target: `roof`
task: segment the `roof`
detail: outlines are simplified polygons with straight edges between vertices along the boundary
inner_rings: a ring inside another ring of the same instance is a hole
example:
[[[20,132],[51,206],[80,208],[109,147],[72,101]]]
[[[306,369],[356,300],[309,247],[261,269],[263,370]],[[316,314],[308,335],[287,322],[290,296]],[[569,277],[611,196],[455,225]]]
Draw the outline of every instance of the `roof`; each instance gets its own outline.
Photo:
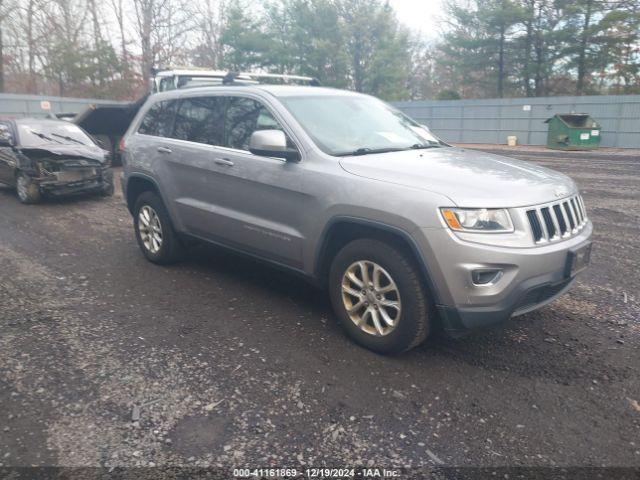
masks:
[[[342,95],[349,96],[362,95],[356,92],[326,87],[310,86],[288,85],[280,85],[260,84],[249,87],[250,88],[257,88],[268,92],[277,97],[302,96],[331,96]]]
[[[71,124],[67,121],[58,119],[46,118],[24,117],[22,118],[17,118],[12,120],[17,124],[43,124],[54,123],[58,124],[63,123],[67,125]]]
[[[230,84],[228,85],[222,85],[202,86],[185,89],[177,89],[156,93],[151,96],[158,101],[177,98],[184,96],[189,96],[220,93],[225,92],[231,94],[236,94],[244,92],[265,92],[277,98],[300,96],[359,96],[364,94],[345,90],[324,87],[310,86],[284,85],[258,84],[238,85]]]

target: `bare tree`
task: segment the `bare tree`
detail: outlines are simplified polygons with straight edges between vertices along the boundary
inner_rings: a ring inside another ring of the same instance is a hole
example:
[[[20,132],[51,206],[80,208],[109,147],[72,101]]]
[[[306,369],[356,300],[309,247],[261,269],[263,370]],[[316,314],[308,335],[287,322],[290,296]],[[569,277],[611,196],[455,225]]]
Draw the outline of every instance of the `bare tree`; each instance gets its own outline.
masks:
[[[134,26],[138,36],[141,53],[141,62],[142,78],[145,85],[149,84],[151,69],[158,62],[162,63],[174,61],[178,57],[177,53],[183,48],[187,40],[187,33],[191,26],[191,19],[184,0],[133,0],[135,13]]]
[[[223,52],[221,41],[226,3],[222,0],[202,0],[199,2],[195,2],[193,6],[193,14],[197,21],[197,42],[194,52],[194,60],[197,66],[212,68],[219,68],[222,62]]]
[[[125,31],[126,14],[123,5],[123,0],[110,0],[111,7],[117,24],[120,38],[120,44],[121,66],[122,64],[121,74],[123,79],[127,79],[129,72],[129,55],[127,49],[127,41]]]
[[[4,25],[8,19],[10,14],[15,7],[12,3],[11,5],[7,0],[0,0],[0,93],[5,92],[5,79],[4,56]]]

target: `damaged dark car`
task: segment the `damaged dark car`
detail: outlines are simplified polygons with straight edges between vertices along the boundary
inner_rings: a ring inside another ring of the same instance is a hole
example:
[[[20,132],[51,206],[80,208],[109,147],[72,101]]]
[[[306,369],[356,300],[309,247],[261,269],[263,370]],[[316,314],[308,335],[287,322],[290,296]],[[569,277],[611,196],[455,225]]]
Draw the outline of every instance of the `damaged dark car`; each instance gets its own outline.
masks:
[[[113,174],[110,168],[110,153],[104,150],[84,131],[78,126],[65,121],[45,119],[15,119],[13,120],[0,120],[0,182],[15,187],[20,202],[31,204],[39,202],[43,196],[64,196],[85,193],[92,193],[110,197],[114,191]]]

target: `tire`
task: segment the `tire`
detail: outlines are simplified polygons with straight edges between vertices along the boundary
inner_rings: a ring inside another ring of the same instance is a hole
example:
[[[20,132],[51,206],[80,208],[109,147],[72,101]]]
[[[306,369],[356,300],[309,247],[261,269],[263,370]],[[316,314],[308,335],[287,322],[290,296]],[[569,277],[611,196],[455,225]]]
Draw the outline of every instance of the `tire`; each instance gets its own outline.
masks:
[[[16,190],[18,198],[22,204],[31,204],[40,203],[42,196],[38,185],[22,172],[18,172],[16,175]]]
[[[113,196],[115,191],[113,173],[109,170],[103,178],[103,186],[100,192],[101,197],[108,197]]]
[[[347,334],[359,345],[381,354],[398,354],[409,350],[421,344],[427,337],[430,331],[430,302],[427,290],[424,286],[414,260],[392,245],[381,241],[370,239],[359,239],[351,242],[342,248],[333,259],[329,276],[329,291],[334,311]],[[373,276],[373,268],[376,267],[378,280],[371,291],[365,286],[357,292],[357,283],[345,277],[349,273],[362,283],[363,264],[365,266],[371,281]],[[356,312],[349,313],[346,306],[357,307],[360,302],[364,302]],[[343,283],[358,296],[344,293]],[[383,330],[382,334],[375,324],[374,314]],[[383,309],[387,319],[392,320],[391,325],[383,319]],[[367,315],[363,314],[367,309],[371,312]],[[397,305],[392,308],[394,301]],[[375,315],[371,309],[375,308]]]
[[[184,249],[173,227],[165,207],[159,196],[152,192],[146,190],[136,200],[134,208],[134,228],[137,242],[142,252],[148,260],[154,263],[164,265],[174,263],[182,259],[184,254]],[[159,228],[160,242],[157,241],[157,236],[152,236],[145,232],[157,231],[154,227]],[[145,225],[143,218],[147,218],[147,225]],[[158,224],[154,223],[157,218]]]
[[[100,193],[101,197],[110,197],[114,195],[115,190],[113,182],[107,182],[103,187],[103,188]]]

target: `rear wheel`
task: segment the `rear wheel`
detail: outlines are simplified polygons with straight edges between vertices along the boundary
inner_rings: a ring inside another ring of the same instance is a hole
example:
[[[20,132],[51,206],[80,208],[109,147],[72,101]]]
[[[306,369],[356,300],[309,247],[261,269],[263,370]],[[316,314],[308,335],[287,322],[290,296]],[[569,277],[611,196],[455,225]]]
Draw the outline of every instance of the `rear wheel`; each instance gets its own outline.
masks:
[[[393,245],[373,239],[359,239],[348,244],[339,251],[332,263],[329,279],[329,288],[333,307],[342,325],[349,336],[357,343],[367,348],[382,354],[397,354],[408,350],[422,343],[429,333],[429,304],[427,294],[414,261]]]
[[[183,257],[184,249],[173,227],[163,202],[155,193],[147,191],[143,193],[137,198],[134,209],[134,225],[137,242],[144,255],[149,261],[159,264],[169,264],[178,261]]]
[[[31,204],[38,203],[41,199],[41,193],[38,185],[22,172],[18,172],[16,176],[16,190],[18,198],[23,204]]]

